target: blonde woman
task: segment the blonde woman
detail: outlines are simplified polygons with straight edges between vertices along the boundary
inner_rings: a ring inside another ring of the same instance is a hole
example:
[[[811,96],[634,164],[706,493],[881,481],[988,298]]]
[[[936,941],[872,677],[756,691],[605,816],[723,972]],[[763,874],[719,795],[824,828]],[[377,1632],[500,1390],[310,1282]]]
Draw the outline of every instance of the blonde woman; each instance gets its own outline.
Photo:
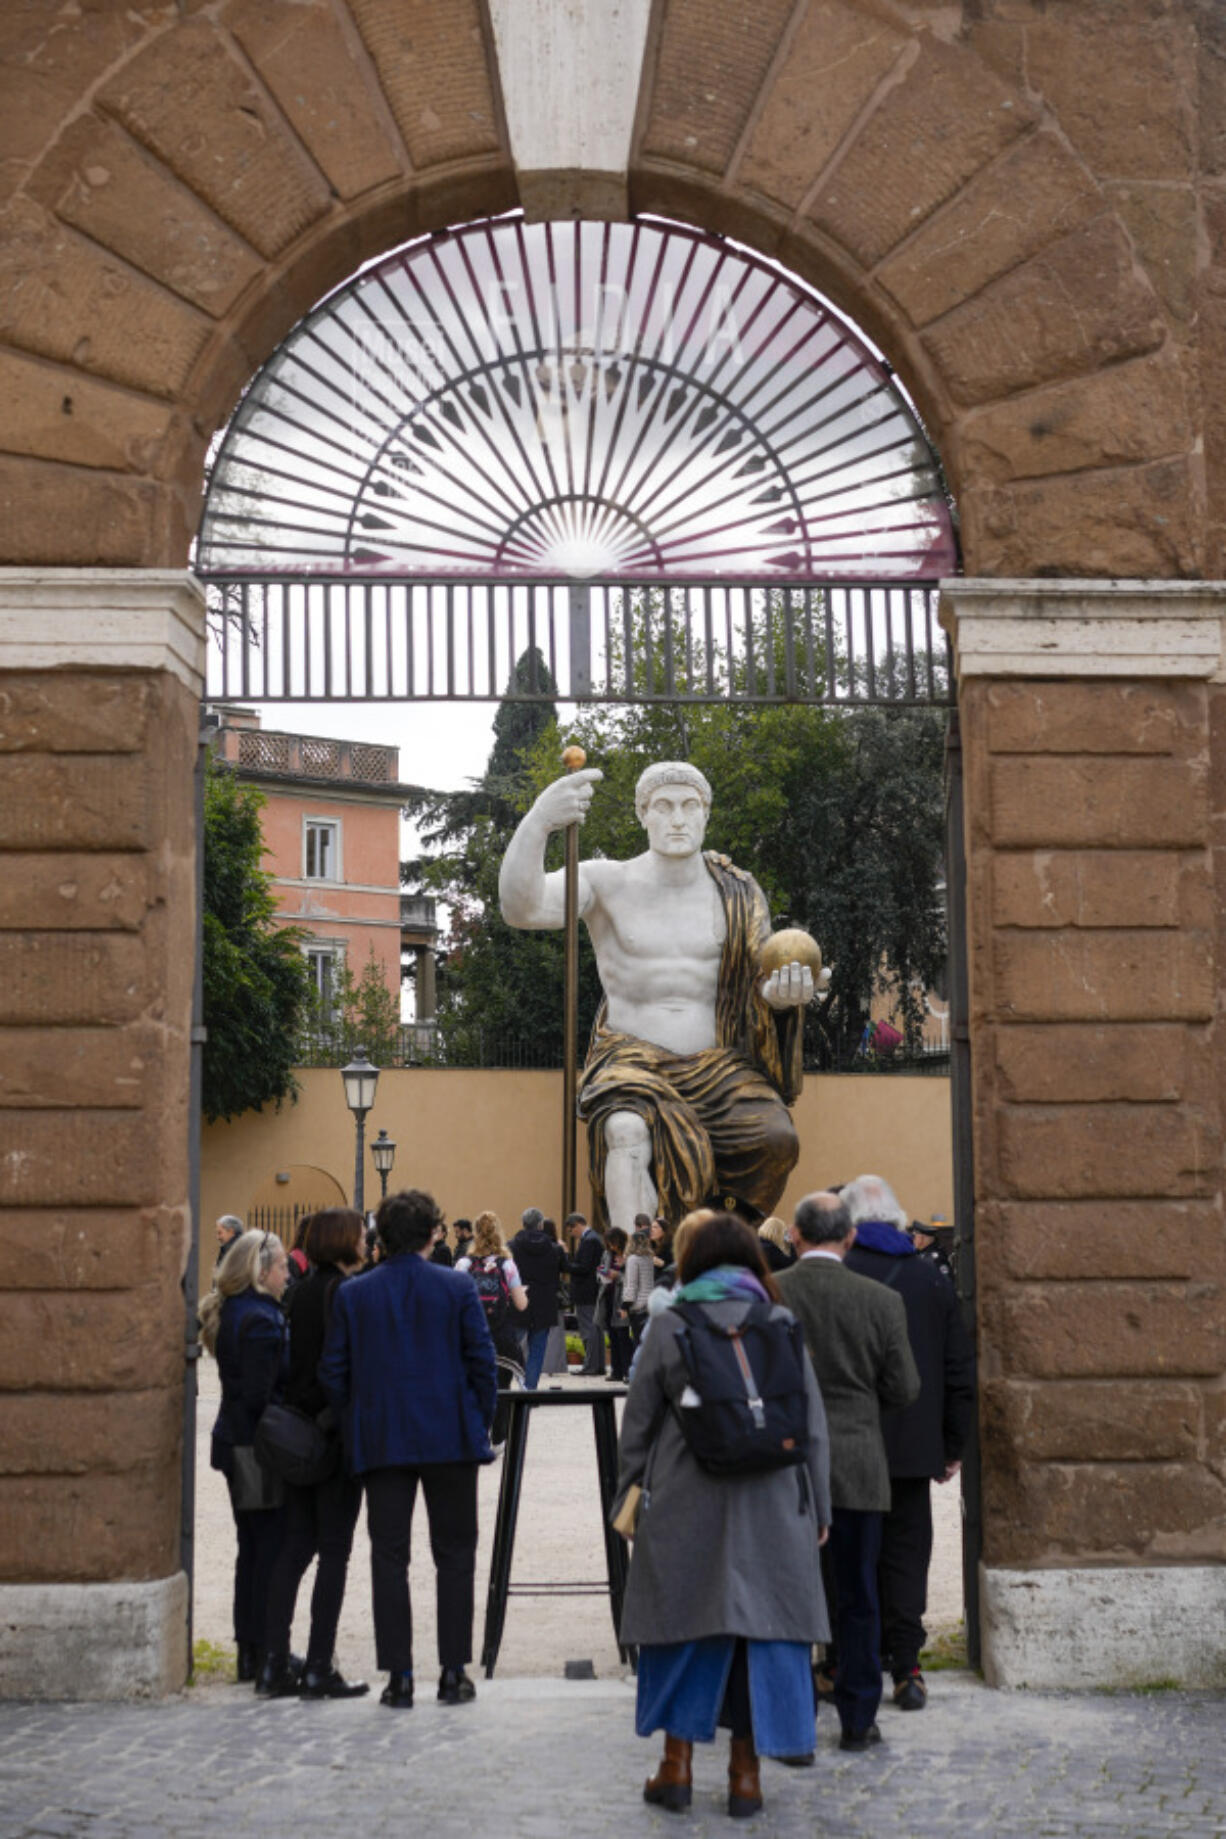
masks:
[[[771,1216],[763,1221],[758,1228],[760,1248],[768,1269],[773,1273],[789,1269],[794,1261],[790,1252],[785,1222],[777,1216]]]
[[[522,1354],[517,1327],[518,1318],[528,1310],[528,1295],[516,1265],[506,1250],[500,1218],[490,1210],[479,1214],[473,1224],[473,1235],[468,1254],[457,1259],[455,1269],[468,1272],[475,1282],[498,1357],[498,1391],[509,1390],[515,1371],[522,1371]],[[505,1442],[508,1409],[499,1403],[491,1431],[491,1441],[496,1450]]]
[[[199,1312],[201,1338],[206,1350],[216,1358],[221,1380],[221,1404],[212,1432],[211,1466],[226,1475],[237,1534],[237,1549],[233,1610],[239,1681],[255,1681],[261,1668],[268,1586],[284,1531],[284,1507],[252,1505],[245,1489],[244,1469],[249,1476],[255,1428],[268,1402],[280,1395],[288,1373],[288,1340],[279,1301],[288,1282],[289,1268],[284,1244],[275,1235],[248,1230],[235,1240],[215,1275],[215,1286],[203,1299]]]

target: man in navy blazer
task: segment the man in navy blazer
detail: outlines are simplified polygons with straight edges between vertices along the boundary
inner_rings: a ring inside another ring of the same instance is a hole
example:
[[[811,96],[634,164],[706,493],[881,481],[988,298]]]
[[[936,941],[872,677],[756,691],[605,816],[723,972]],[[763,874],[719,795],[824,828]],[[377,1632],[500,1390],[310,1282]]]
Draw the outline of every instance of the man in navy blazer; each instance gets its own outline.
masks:
[[[440,1212],[431,1195],[411,1189],[385,1198],[375,1221],[384,1258],[375,1268],[337,1289],[319,1377],[324,1391],[341,1416],[348,1468],[364,1480],[367,1502],[377,1663],[390,1674],[382,1703],[407,1710],[413,1703],[412,1625],[408,1578],[411,1524],[419,1483],[425,1498],[436,1572],[440,1702],[454,1705],[473,1699],[476,1689],[464,1670],[472,1657],[478,1466],[493,1459],[488,1433],[497,1401],[496,1354],[472,1277],[428,1260]]]

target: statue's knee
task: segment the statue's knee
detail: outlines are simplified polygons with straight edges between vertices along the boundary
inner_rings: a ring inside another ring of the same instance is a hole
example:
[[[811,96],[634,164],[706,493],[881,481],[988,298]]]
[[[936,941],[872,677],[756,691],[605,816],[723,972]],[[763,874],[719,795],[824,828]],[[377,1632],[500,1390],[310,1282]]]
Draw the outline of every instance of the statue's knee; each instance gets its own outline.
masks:
[[[604,1124],[605,1149],[646,1153],[650,1142],[650,1134],[644,1121],[638,1114],[631,1112],[614,1112],[607,1117]]]

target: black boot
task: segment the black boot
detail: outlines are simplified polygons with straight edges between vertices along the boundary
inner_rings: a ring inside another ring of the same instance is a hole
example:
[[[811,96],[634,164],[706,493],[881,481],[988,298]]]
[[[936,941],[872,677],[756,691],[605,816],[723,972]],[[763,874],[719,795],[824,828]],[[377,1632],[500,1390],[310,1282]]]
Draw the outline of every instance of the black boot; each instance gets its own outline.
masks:
[[[237,1645],[237,1661],[236,1678],[239,1683],[251,1683],[257,1678],[262,1664],[263,1654],[259,1646],[255,1643],[239,1641]]]
[[[437,1697],[440,1703],[450,1705],[457,1705],[472,1701],[476,1695],[476,1689],[473,1682],[462,1668],[444,1668],[440,1675]]]
[[[300,1674],[289,1664],[289,1656],[268,1654],[265,1658],[255,1685],[256,1695],[267,1698],[278,1698],[298,1695],[300,1687]]]
[[[381,1703],[392,1708],[403,1709],[412,1709],[414,1700],[414,1681],[412,1671],[390,1671],[388,1683],[381,1695]]]
[[[332,1661],[314,1662],[308,1659],[302,1676],[300,1694],[305,1699],[331,1699],[354,1698],[366,1695],[370,1688],[365,1682],[347,1682]]]

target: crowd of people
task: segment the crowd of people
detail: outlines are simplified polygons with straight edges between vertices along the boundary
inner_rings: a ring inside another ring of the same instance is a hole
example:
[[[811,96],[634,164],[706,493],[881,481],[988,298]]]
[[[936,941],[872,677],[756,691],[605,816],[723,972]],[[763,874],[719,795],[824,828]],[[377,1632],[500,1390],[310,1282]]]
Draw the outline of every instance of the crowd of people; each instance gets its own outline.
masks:
[[[928,1694],[920,1663],[932,1542],[931,1486],[956,1476],[974,1412],[973,1360],[941,1245],[915,1230],[886,1182],[870,1175],[802,1200],[790,1224],[701,1209],[676,1224],[640,1214],[630,1234],[571,1215],[562,1228],[530,1207],[509,1242],[492,1211],[446,1228],[433,1197],[414,1189],[384,1199],[369,1243],[361,1214],[330,1208],[306,1220],[293,1249],[224,1215],[213,1287],[201,1306],[201,1337],[218,1362],[222,1390],[211,1461],[227,1477],[237,1534],[234,1610],[239,1676],[263,1696],[350,1697],[368,1692],[336,1666],[336,1634],[361,1498],[366,1495],[377,1664],[388,1676],[381,1703],[407,1710],[415,1696],[408,1553],[417,1494],[424,1495],[435,1574],[440,1702],[471,1701],[478,1474],[505,1436],[505,1390],[565,1369],[568,1321],[582,1345],[581,1378],[627,1381],[613,1522],[632,1545],[620,1640],[637,1654],[637,1732],[664,1734],[664,1756],[643,1790],[647,1801],[677,1812],[691,1803],[693,1746],[729,1729],[728,1812],[744,1817],[762,1806],[760,1756],[801,1767],[813,1760],[817,1707],[833,1705],[843,1751],[867,1751],[882,1742],[877,1717],[886,1673],[899,1710],[922,1710]],[[299,1585],[317,1557],[306,1657],[289,1651]]]

